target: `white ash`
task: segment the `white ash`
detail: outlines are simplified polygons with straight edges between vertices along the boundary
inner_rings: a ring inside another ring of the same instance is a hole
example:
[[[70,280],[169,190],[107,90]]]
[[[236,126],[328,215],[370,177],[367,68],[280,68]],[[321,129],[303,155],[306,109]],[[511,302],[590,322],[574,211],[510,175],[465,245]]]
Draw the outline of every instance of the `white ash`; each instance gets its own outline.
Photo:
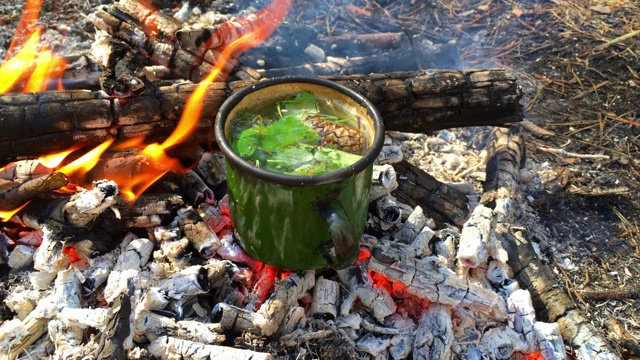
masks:
[[[9,255],[7,265],[12,269],[19,270],[24,269],[31,266],[33,262],[33,256],[35,251],[32,247],[20,244],[15,246],[13,250]]]
[[[453,341],[453,326],[450,314],[450,307],[443,304],[432,304],[427,311],[423,313],[416,330],[415,342],[413,349],[413,359],[436,360],[440,359],[445,360],[451,358],[451,345]]]
[[[78,192],[72,196],[68,203],[64,206],[63,211],[65,214],[65,219],[70,223],[77,227],[82,228],[86,226],[96,219],[99,215],[107,209],[112,207],[117,203],[118,186],[114,181],[102,180],[94,181],[92,189]]]
[[[377,356],[387,350],[391,343],[390,339],[379,337],[377,337],[371,333],[368,333],[361,337],[358,341],[356,345],[357,350],[367,353],[373,356]]]

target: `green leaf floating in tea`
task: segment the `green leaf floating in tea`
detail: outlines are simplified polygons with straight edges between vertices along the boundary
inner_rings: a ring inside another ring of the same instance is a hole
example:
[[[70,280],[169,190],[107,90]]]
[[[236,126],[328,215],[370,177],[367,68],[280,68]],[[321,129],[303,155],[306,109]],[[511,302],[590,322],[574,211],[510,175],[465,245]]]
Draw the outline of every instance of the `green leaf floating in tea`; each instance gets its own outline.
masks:
[[[231,142],[233,149],[243,158],[271,171],[294,175],[316,175],[338,170],[349,166],[361,159],[365,148],[365,140],[363,132],[343,124],[352,119],[341,119],[320,106],[317,98],[311,92],[303,91],[276,104],[274,108],[266,109],[258,114],[241,114],[231,123],[235,126]]]

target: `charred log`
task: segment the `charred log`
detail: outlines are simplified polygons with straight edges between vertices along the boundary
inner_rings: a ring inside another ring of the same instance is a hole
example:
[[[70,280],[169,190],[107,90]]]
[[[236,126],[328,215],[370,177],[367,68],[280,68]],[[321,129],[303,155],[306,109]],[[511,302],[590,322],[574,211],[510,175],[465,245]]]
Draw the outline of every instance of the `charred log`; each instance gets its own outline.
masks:
[[[452,222],[460,226],[469,217],[468,201],[467,197],[461,192],[437,180],[436,178],[406,161],[402,161],[393,165],[395,169],[396,173],[404,175],[398,178],[398,188],[391,193],[401,201],[413,207],[419,206],[431,217],[438,221],[445,222]]]
[[[5,162],[18,158],[34,157],[44,153],[65,150],[73,145],[94,146],[110,138],[122,140],[145,134],[147,142],[161,141],[173,131],[180,118],[185,103],[197,85],[190,84],[165,87],[136,96],[123,97],[109,96],[104,93],[75,90],[63,91],[48,91],[36,94],[14,94],[0,95],[0,123],[5,131],[0,137],[0,158]],[[465,71],[432,70],[428,71],[327,77],[351,88],[370,99],[382,113],[387,130],[414,132],[425,132],[454,127],[488,125],[498,125],[522,120],[521,107],[518,102],[522,95],[514,77],[504,70],[469,70]],[[253,83],[251,80],[228,83],[213,83],[208,87],[201,117],[189,142],[208,145],[212,142],[215,117],[223,101],[232,93]]]
[[[545,321],[558,323],[563,337],[569,346],[573,347],[576,351],[578,358],[585,359],[595,359],[599,358],[620,359],[619,355],[593,325],[590,320],[585,317],[577,307],[574,301],[569,298],[557,284],[552,271],[548,266],[543,264],[537,257],[526,234],[510,227],[505,224],[499,224],[496,228],[496,234],[509,255],[508,265],[513,269],[515,279],[531,294],[538,318]]]

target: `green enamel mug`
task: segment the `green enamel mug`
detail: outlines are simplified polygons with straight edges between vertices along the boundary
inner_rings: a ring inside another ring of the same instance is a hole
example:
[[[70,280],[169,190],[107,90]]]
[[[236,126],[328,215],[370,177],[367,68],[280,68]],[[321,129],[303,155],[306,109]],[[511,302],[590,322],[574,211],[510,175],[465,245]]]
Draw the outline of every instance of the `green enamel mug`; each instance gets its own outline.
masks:
[[[264,80],[244,88],[230,96],[222,105],[216,118],[215,139],[226,158],[226,172],[232,222],[237,240],[248,254],[261,261],[279,268],[297,271],[327,267],[342,268],[354,264],[359,252],[359,241],[365,227],[373,166],[374,161],[380,152],[384,142],[384,126],[380,115],[370,101],[352,89],[328,80],[310,77],[292,76]],[[230,143],[233,120],[237,114],[251,112],[295,95],[307,90],[314,94],[319,101],[330,102],[331,106],[352,117],[364,135],[367,150],[361,159],[349,166],[331,172],[310,176],[288,175],[267,170],[245,160],[234,151]]]

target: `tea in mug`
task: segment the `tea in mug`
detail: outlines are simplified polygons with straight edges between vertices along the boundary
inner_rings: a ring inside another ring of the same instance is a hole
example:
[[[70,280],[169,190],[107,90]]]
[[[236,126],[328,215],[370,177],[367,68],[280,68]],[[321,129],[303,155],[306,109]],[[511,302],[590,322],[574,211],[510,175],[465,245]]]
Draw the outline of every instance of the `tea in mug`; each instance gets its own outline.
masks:
[[[230,143],[234,151],[244,159],[266,170],[290,175],[309,176],[322,174],[338,170],[349,166],[361,159],[368,149],[364,132],[358,129],[359,123],[352,115],[342,113],[333,106],[330,100],[320,100],[310,91],[304,91],[277,102],[250,112],[239,113],[230,123],[232,127]]]

